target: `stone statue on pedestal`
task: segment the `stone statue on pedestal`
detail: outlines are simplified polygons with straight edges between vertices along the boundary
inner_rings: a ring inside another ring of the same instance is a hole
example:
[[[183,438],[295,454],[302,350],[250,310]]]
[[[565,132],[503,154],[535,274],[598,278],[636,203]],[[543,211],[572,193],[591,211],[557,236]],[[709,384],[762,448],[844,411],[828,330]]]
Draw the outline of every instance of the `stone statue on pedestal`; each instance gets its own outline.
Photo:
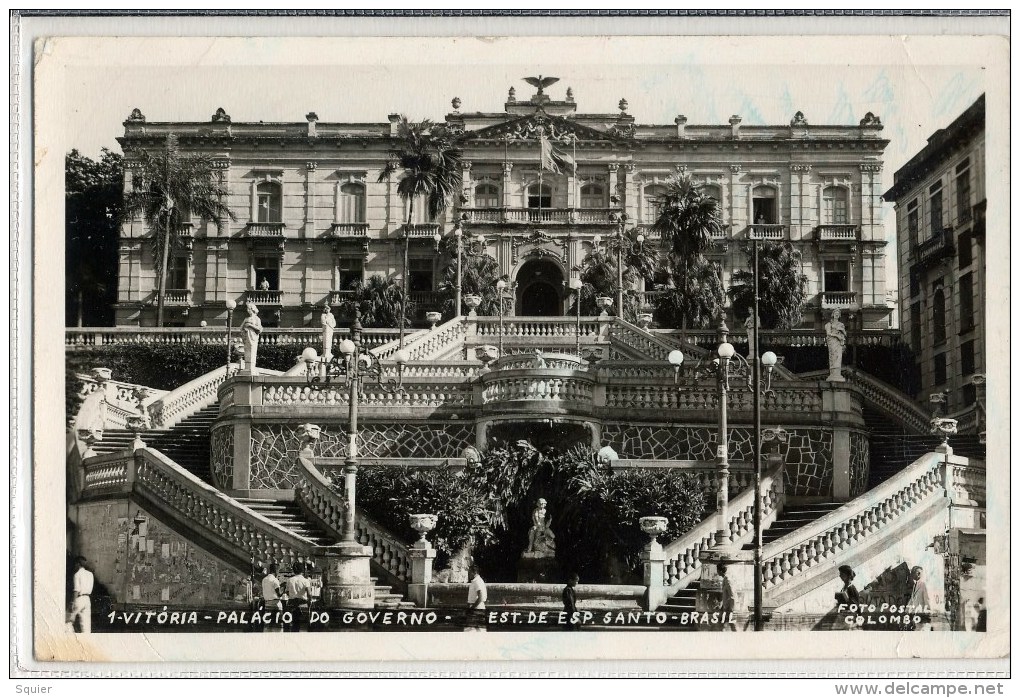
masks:
[[[532,514],[532,526],[529,532],[529,540],[528,548],[525,553],[525,557],[555,557],[555,536],[550,527],[551,517],[546,514],[547,503],[545,499],[539,498],[535,509]]]
[[[248,372],[254,374],[255,370],[258,346],[260,335],[263,329],[259,316],[259,310],[253,302],[246,302],[246,308],[248,315],[242,323],[240,327],[244,350],[245,368]]]
[[[336,327],[336,321],[327,302],[323,307],[323,311],[320,318],[322,329],[322,357],[332,356],[333,333]]]
[[[833,309],[830,321],[824,325],[828,352],[829,374],[827,381],[841,382],[845,380],[841,374],[842,358],[847,339],[844,323],[840,322],[840,309]]]

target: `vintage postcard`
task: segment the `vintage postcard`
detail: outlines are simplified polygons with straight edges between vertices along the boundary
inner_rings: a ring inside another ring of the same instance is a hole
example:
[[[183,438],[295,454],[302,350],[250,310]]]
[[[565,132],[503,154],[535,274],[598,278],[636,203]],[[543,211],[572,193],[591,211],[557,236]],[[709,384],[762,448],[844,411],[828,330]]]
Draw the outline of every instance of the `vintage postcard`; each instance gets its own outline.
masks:
[[[1008,282],[1008,39],[994,36],[221,36],[66,36],[33,41],[33,227],[32,651],[36,662],[207,662],[343,662],[639,660],[680,672],[679,660],[998,659],[1009,656]]]

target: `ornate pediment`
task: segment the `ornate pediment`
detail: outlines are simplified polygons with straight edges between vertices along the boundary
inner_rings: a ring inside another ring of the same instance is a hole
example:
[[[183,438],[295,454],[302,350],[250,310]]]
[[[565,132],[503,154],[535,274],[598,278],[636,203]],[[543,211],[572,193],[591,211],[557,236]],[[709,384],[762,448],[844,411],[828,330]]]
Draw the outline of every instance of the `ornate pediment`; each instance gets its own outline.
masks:
[[[542,133],[549,139],[562,143],[570,143],[574,141],[616,141],[625,134],[603,131],[579,124],[563,117],[550,115],[539,109],[536,113],[511,120],[465,134],[465,138],[469,140],[495,139],[502,140],[537,140]]]

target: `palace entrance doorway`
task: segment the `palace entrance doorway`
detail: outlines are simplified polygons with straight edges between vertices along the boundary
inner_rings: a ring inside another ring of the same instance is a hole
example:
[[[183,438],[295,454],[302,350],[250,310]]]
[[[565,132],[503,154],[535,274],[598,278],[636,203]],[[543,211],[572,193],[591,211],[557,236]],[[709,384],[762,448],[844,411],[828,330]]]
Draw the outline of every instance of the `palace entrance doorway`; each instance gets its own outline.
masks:
[[[563,314],[563,305],[564,283],[563,275],[557,264],[547,260],[535,260],[524,263],[517,275],[518,294],[517,301],[518,316],[557,316]]]

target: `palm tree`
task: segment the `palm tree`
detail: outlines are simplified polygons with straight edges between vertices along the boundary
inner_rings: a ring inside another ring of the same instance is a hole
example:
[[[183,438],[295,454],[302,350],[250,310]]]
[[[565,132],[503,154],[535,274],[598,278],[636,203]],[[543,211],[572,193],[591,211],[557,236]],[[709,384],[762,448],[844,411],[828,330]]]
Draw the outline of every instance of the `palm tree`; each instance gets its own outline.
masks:
[[[154,253],[158,270],[157,309],[157,326],[162,326],[168,263],[171,248],[179,245],[179,226],[185,222],[183,212],[218,224],[226,217],[236,220],[234,213],[221,202],[227,194],[216,181],[212,159],[208,155],[197,154],[181,155],[176,135],[168,134],[163,151],[154,152],[140,150],[135,161],[142,185],[134,190],[125,198],[124,213],[129,218],[141,213],[153,233]]]
[[[656,297],[655,308],[656,321],[665,326],[673,327],[691,325],[701,327],[707,327],[723,314],[725,296],[721,279],[716,265],[702,257],[697,261],[683,266],[683,273],[678,274],[675,269],[669,269],[669,279],[661,294]]]
[[[801,271],[801,253],[788,243],[781,244],[761,242],[759,246],[759,280],[758,284],[759,312],[762,327],[768,329],[788,329],[801,324],[803,309],[807,296],[807,277]],[[732,284],[727,292],[732,301],[734,313],[737,317],[750,317],[754,296],[754,282],[752,270],[752,252],[748,247],[747,252],[749,269],[734,271]]]
[[[665,184],[666,191],[658,200],[660,214],[652,227],[658,232],[670,252],[669,270],[677,292],[697,292],[697,288],[691,286],[691,280],[705,277],[703,254],[710,244],[712,237],[720,235],[723,229],[718,203],[713,197],[707,197],[688,175],[680,173],[669,177]],[[675,309],[680,312],[679,320],[681,333],[687,328],[688,323],[697,320],[687,313],[695,308],[690,303],[675,304]]]
[[[424,198],[429,218],[434,219],[442,213],[461,187],[461,151],[456,145],[454,137],[445,124],[436,124],[427,119],[417,122],[411,122],[402,115],[397,125],[396,141],[378,178],[379,183],[385,181],[399,171],[400,175],[397,192],[408,208],[403,256],[403,289],[402,300],[407,298],[408,273],[409,227],[413,220],[415,202],[420,198]],[[405,307],[400,315],[400,345],[403,346],[404,326],[407,314]]]
[[[604,250],[598,249],[594,250],[585,257],[579,269],[582,285],[581,294],[581,309],[583,314],[594,315],[600,313],[595,299],[600,296],[614,297],[618,280],[617,271],[618,247],[621,243],[611,236]],[[661,266],[659,252],[655,245],[646,243],[638,245],[629,236],[624,238],[623,269],[623,286],[632,286],[640,278],[653,278]],[[633,294],[624,294],[624,307],[622,316],[631,321],[635,321],[641,309],[641,301]],[[576,312],[576,299],[570,306],[571,312]]]
[[[390,328],[394,327],[403,309],[403,288],[395,280],[376,274],[363,281],[358,280],[351,284],[350,289],[354,292],[352,296],[344,299],[340,305],[340,313],[352,318],[356,307],[360,312],[360,319],[363,326],[371,328],[385,327]]]
[[[483,299],[476,312],[481,315],[498,315],[497,291],[496,284],[502,276],[502,272],[497,261],[487,254],[470,254],[465,252],[463,256],[461,274],[462,294],[467,295],[478,295]],[[456,243],[444,240],[442,252],[451,255],[452,259],[443,270],[443,281],[438,288],[442,298],[442,311],[445,319],[452,318],[456,307],[456,286],[457,276]]]

